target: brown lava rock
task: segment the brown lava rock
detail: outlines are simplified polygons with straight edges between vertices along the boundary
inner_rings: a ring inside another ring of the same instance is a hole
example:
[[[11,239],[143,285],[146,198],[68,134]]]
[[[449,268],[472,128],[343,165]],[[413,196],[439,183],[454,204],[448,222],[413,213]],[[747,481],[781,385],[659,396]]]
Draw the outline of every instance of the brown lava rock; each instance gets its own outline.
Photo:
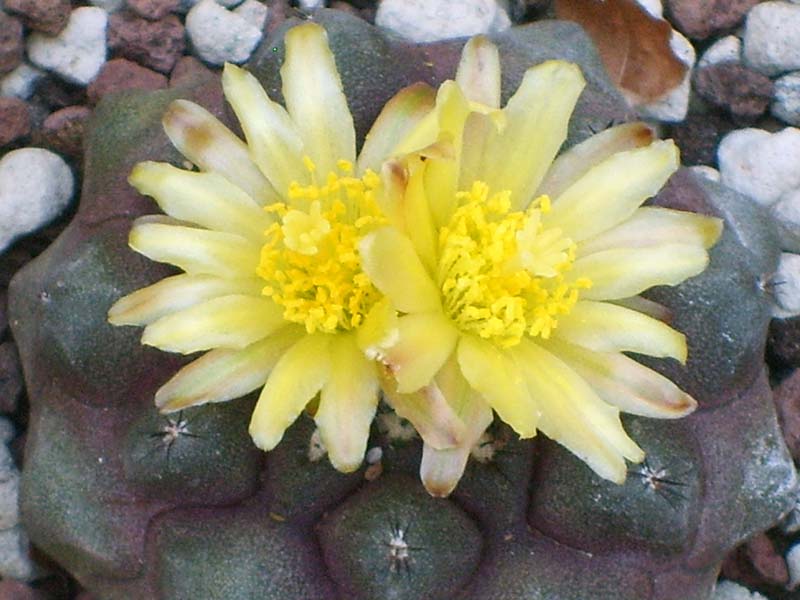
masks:
[[[715,165],[717,147],[722,137],[734,128],[733,122],[721,116],[714,114],[708,114],[690,113],[684,121],[671,127],[670,135],[675,141],[681,151],[681,161],[687,165]]]
[[[22,370],[19,358],[15,344],[11,342],[5,342],[0,345],[0,413],[4,414],[13,413],[16,409],[18,399],[22,392],[23,386]]]
[[[87,93],[90,103],[95,104],[106,94],[135,89],[153,91],[167,87],[167,78],[161,74],[141,66],[127,59],[119,58],[105,63],[97,77],[88,87]]]
[[[30,112],[27,103],[15,97],[0,97],[0,148],[26,136],[30,133],[31,125]]]
[[[17,19],[6,14],[0,11],[0,74],[7,73],[16,68],[22,61],[24,48],[23,43],[23,30],[21,22]]]
[[[70,106],[59,110],[49,115],[45,120],[42,127],[42,137],[46,145],[60,153],[76,159],[80,158],[82,153],[82,146],[85,124],[91,113],[88,107],[81,105],[77,106]]]
[[[780,363],[787,366],[796,367],[800,367],[800,317],[785,319],[773,319],[770,324],[769,333],[769,350],[772,357]]]
[[[127,0],[126,4],[129,9],[138,15],[149,20],[158,20],[163,18],[178,8],[181,0]]]
[[[172,14],[158,21],[150,21],[129,13],[111,15],[109,22],[108,46],[119,55],[165,74],[169,73],[185,50],[184,28],[179,19]]]
[[[800,461],[800,370],[795,370],[793,374],[783,382],[775,391],[775,399],[779,420],[785,440],[791,454],[795,461]]]
[[[753,120],[763,114],[769,104],[773,94],[773,83],[769,78],[738,63],[722,63],[711,65],[698,70],[695,76],[695,90],[702,97],[711,103],[728,111],[736,118],[743,120]]]
[[[691,38],[704,39],[715,33],[734,28],[742,21],[748,10],[763,0],[666,0],[665,7],[667,13],[677,28]]]
[[[51,35],[56,35],[62,31],[66,25],[69,18],[71,6],[69,0],[5,0],[5,9],[11,12],[19,14],[25,24],[32,29]]]

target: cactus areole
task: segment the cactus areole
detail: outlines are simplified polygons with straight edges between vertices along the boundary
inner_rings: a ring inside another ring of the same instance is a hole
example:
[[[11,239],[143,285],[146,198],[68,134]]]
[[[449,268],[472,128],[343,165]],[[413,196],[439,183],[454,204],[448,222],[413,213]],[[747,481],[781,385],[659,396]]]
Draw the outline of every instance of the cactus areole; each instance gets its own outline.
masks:
[[[325,30],[313,22],[289,29],[281,75],[285,108],[270,98],[253,75],[229,63],[222,74],[223,91],[244,132],[244,142],[201,106],[181,99],[172,103],[162,121],[168,137],[194,167],[189,170],[158,162],[138,163],[129,180],[138,191],[154,198],[167,216],[149,215],[135,221],[128,243],[137,252],[185,271],[118,300],[108,313],[112,324],[146,326],[141,343],[181,354],[208,351],[159,388],[154,401],[164,413],[233,399],[262,388],[248,430],[258,448],[272,450],[305,407],[313,416],[333,467],[346,473],[362,464],[381,392],[399,416],[409,419],[425,442],[420,475],[430,494],[446,496],[457,486],[471,450],[496,416],[525,439],[540,431],[567,447],[601,476],[621,484],[627,476],[626,460],[641,463],[645,453],[623,430],[619,411],[659,418],[685,417],[697,402],[663,376],[623,354],[628,352],[687,361],[685,336],[648,313],[638,294],[656,285],[675,285],[703,271],[722,227],[718,218],[641,205],[658,192],[680,162],[673,142],[655,141],[644,124],[614,126],[557,156],[585,81],[577,65],[554,59],[528,68],[518,89],[501,109],[500,52],[487,38],[475,37],[465,45],[455,77],[435,89],[420,84],[403,89],[386,103],[356,157],[356,132]]]

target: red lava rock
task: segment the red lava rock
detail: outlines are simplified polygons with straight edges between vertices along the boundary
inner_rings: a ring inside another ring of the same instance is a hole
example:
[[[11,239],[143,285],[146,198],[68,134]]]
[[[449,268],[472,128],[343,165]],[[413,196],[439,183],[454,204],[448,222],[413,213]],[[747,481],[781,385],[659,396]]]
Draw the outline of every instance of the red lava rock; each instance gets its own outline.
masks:
[[[176,64],[170,75],[169,86],[174,87],[214,77],[214,72],[193,56],[183,56]]]
[[[704,39],[718,32],[734,28],[742,21],[749,9],[763,0],[665,0],[665,10],[674,25],[689,37],[697,39]]]
[[[714,165],[716,160],[716,151],[719,142],[723,136],[735,127],[730,120],[714,114],[706,114],[690,113],[684,121],[672,127],[670,133],[681,150],[681,162],[687,165]]]
[[[112,15],[109,22],[108,45],[120,55],[148,67],[165,74],[170,72],[185,49],[184,28],[178,17],[171,15],[157,21],[151,21],[126,13]]]
[[[764,580],[766,582],[773,585],[784,586],[789,580],[788,568],[785,560],[782,555],[778,553],[773,543],[765,533],[760,533],[749,540],[746,544],[746,552],[754,568]]]
[[[18,400],[23,390],[23,378],[21,365],[15,344],[11,342],[5,342],[0,345],[0,413],[6,414],[13,413],[16,409]],[[4,598],[1,593],[0,598]]]
[[[31,126],[30,111],[26,102],[14,97],[0,97],[0,147],[4,146],[26,136],[30,133]]]
[[[694,82],[696,92],[702,97],[713,104],[729,111],[732,115],[741,119],[753,120],[763,114],[769,105],[773,94],[773,83],[769,78],[738,63],[720,63],[705,67],[697,71]]]
[[[5,579],[0,582],[0,597],[4,600],[46,600],[44,595],[27,584],[23,582],[10,579]]]
[[[768,350],[771,358],[784,365],[795,367],[800,367],[800,317],[785,319],[773,319],[770,324],[768,342]]]
[[[24,49],[23,38],[23,27],[19,20],[4,13],[0,9],[0,74],[7,73],[15,69],[22,61]]]
[[[19,14],[25,24],[32,29],[51,35],[56,35],[62,31],[66,25],[70,14],[71,6],[69,0],[5,0],[5,9],[11,12]]]
[[[56,77],[50,76],[45,76],[38,81],[36,85],[34,97],[40,100],[43,105],[48,107],[51,111],[78,104],[82,104],[86,102],[86,88],[82,86],[77,85],[66,82]]]
[[[157,20],[161,19],[177,9],[180,4],[180,0],[127,0],[127,7],[140,16],[150,20]]]
[[[136,89],[153,91],[167,87],[167,78],[163,75],[126,59],[120,58],[106,62],[93,82],[88,86],[87,93],[90,103],[95,104],[104,96],[110,93]]]
[[[49,115],[45,120],[42,127],[42,135],[44,143],[57,152],[73,158],[80,158],[82,153],[82,144],[85,125],[87,120],[91,114],[91,110],[85,106],[71,106],[59,110]]]
[[[774,398],[779,420],[786,443],[794,460],[800,462],[800,369],[796,369],[793,373],[777,387],[774,393]]]

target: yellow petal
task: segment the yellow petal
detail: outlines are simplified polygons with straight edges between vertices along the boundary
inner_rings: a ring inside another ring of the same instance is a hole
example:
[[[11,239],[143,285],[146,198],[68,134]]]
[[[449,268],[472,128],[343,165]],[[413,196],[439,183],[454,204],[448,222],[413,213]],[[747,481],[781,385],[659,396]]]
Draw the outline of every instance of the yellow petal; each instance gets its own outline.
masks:
[[[294,421],[309,401],[316,395],[329,379],[331,368],[331,356],[329,350],[330,334],[317,334],[305,336],[287,350],[280,359],[271,373],[255,407],[249,427],[250,434],[256,446],[266,451],[273,449],[281,440],[285,431]]]
[[[642,122],[633,122],[611,127],[570,148],[555,159],[535,195],[546,195],[552,198],[557,198],[570,186],[584,175],[592,168],[618,152],[622,152],[646,146],[654,141],[654,131],[650,126]]]
[[[709,259],[707,252],[701,247],[682,244],[663,244],[655,247],[637,248],[620,248],[601,251],[577,259],[568,275],[570,282],[584,277],[591,280],[592,284],[591,288],[581,291],[581,298],[597,300],[612,300],[625,298],[636,295],[645,290],[658,285],[675,285],[702,272],[707,266]]]
[[[240,236],[233,234],[145,221],[136,221],[129,235],[129,245],[136,251],[155,261],[174,265],[192,274],[208,274],[226,278],[250,278],[255,275],[259,259],[260,247]]]
[[[397,341],[383,352],[380,358],[390,369],[398,384],[398,392],[403,393],[413,392],[431,383],[433,378],[454,350],[459,334],[452,323],[439,311],[426,313],[415,313],[403,316],[398,321],[398,330]]]
[[[496,108],[500,106],[501,88],[501,72],[498,48],[484,36],[480,35],[471,38],[464,46],[456,76],[456,82],[470,101],[481,103],[487,106]]]
[[[554,200],[551,211],[543,217],[543,223],[548,227],[559,227],[567,237],[576,242],[581,242],[607,230],[629,218],[644,201],[656,194],[679,165],[678,151],[673,142],[669,140],[656,142],[647,147],[618,153],[592,168]]]
[[[359,172],[364,172],[368,169],[379,172],[382,164],[391,154],[393,150],[434,106],[435,102],[435,92],[428,84],[418,83],[403,89],[387,102],[367,135],[358,159]]]
[[[336,469],[343,472],[352,472],[359,467],[364,457],[371,424],[375,414],[378,400],[378,383],[375,363],[366,359],[358,347],[353,333],[332,336],[330,347],[330,377],[322,388],[319,406],[314,417],[331,462]]]
[[[164,130],[176,148],[203,171],[217,172],[242,189],[251,197],[261,204],[273,203],[279,200],[274,190],[250,159],[247,146],[215,117],[201,106],[185,100],[176,100],[170,104],[162,119]]]
[[[231,295],[211,299],[161,318],[146,327],[142,337],[142,344],[154,346],[166,351],[179,352],[185,354],[213,348],[243,348],[267,336],[285,323],[281,309],[270,300],[264,297],[241,295]]]
[[[557,338],[595,351],[606,352],[629,351],[656,357],[671,357],[685,363],[687,353],[685,336],[662,322],[633,310],[605,302],[578,301],[569,314],[559,318],[558,325],[553,334]]]
[[[481,394],[489,405],[496,411],[501,419],[508,424],[523,438],[533,437],[536,433],[540,414],[536,401],[529,393],[519,370],[506,353],[495,347],[492,343],[470,335],[462,335],[458,345],[457,356],[461,371],[471,387]]]
[[[212,298],[234,294],[260,295],[264,285],[263,281],[256,279],[224,279],[208,275],[194,275],[182,274],[163,279],[155,284],[140,289],[120,299],[109,309],[108,316],[109,322],[115,325],[146,325],[168,314],[176,312]]]
[[[266,212],[255,204],[253,200],[241,189],[217,173],[201,173],[181,170],[168,163],[148,162],[137,163],[128,180],[140,193],[153,197],[164,212],[177,219],[187,221],[209,229],[243,235],[257,242],[263,242],[264,232],[271,220]]]
[[[707,249],[714,245],[721,234],[723,225],[720,219],[688,212],[656,207],[641,207],[631,217],[620,224],[578,245],[578,256],[583,256],[604,250],[616,248],[638,248],[673,243],[699,246]]]
[[[333,56],[328,46],[326,31],[316,23],[305,23],[289,29],[285,36],[286,59],[281,69],[282,87],[287,109],[298,129],[304,144],[304,153],[311,158],[323,179],[329,171],[337,171],[337,162],[342,159],[355,164],[355,135],[353,123]]]
[[[385,297],[374,304],[356,333],[356,340],[359,347],[369,359],[373,360],[382,352],[382,348],[390,347],[396,342],[399,334],[398,329],[398,319],[396,311],[390,300]]]
[[[398,416],[409,421],[422,438],[426,444],[438,449],[455,448],[464,436],[464,425],[448,402],[435,382],[413,393],[398,393],[397,388],[397,381],[386,371],[382,369],[379,375],[384,399],[392,408]]]
[[[390,298],[397,310],[410,313],[440,310],[440,300],[438,291],[419,258],[410,240],[394,228],[384,227],[369,234],[360,241],[359,248],[363,269],[378,289]]]
[[[564,361],[582,377],[604,401],[628,413],[654,418],[664,418],[671,419],[683,417],[692,412],[697,406],[696,401],[665,377],[620,353],[596,352],[555,340],[548,340],[544,346]]]
[[[254,76],[243,69],[226,62],[222,78],[223,90],[241,125],[249,147],[251,159],[279,193],[285,194],[293,180],[305,184],[309,175],[303,163],[303,141],[297,127],[287,111],[279,104],[272,101]]]
[[[526,339],[513,350],[531,395],[535,398],[542,411],[539,427],[544,434],[563,445],[586,463],[600,476],[620,484],[624,482],[627,472],[624,458],[637,462],[642,460],[644,455],[642,451],[625,432],[619,419],[619,411],[601,401],[584,380],[558,358]]]
[[[562,61],[550,60],[527,70],[520,86],[503,111],[506,117],[506,125],[501,134],[491,130],[487,142],[481,171],[478,178],[486,182],[492,190],[511,190],[512,210],[524,209],[530,201],[566,137],[569,119],[579,95],[585,84],[579,68],[573,64]]]
[[[302,335],[301,328],[289,326],[282,329],[262,340],[240,350],[219,349],[211,351],[182,368],[165,384],[156,393],[155,404],[163,412],[171,412],[207,403],[228,401],[246,395],[264,384],[269,374],[286,349]]]

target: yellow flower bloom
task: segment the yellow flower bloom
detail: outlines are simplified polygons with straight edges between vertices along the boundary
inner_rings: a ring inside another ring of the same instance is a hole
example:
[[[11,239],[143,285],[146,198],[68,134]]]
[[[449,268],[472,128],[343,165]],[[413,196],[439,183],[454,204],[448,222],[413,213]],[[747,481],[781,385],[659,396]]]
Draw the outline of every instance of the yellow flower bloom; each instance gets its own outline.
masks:
[[[568,120],[585,83],[577,65],[552,60],[529,69],[505,107],[500,109],[500,69],[497,48],[481,37],[466,44],[456,79],[440,86],[432,109],[397,146],[385,168],[387,191],[382,208],[392,223],[369,232],[360,244],[364,271],[401,313],[396,339],[380,348],[380,356],[396,383],[386,382],[386,391],[399,414],[413,421],[425,441],[421,472],[426,488],[435,495],[447,495],[461,478],[470,450],[496,414],[524,438],[541,432],[564,445],[603,477],[619,483],[626,479],[626,460],[641,461],[644,453],[621,426],[619,411],[660,418],[680,418],[695,409],[695,401],[667,379],[624,355],[625,351],[686,361],[685,337],[645,311],[653,305],[637,295],[651,286],[676,284],[703,271],[708,261],[707,250],[722,232],[720,220],[662,208],[641,207],[678,167],[678,152],[671,141],[652,141],[650,130],[640,123],[612,128],[555,157],[566,137]]]
[[[156,404],[164,412],[237,398],[263,386],[249,429],[257,446],[270,451],[311,399],[320,394],[314,417],[333,466],[347,472],[360,466],[378,399],[377,365],[364,354],[377,343],[393,313],[362,270],[356,244],[362,236],[383,222],[375,195],[381,191],[380,161],[421,117],[420,90],[412,88],[387,105],[356,162],[353,123],[324,29],[308,22],[286,33],[286,59],[281,72],[286,109],[271,100],[253,76],[236,66],[226,65],[222,80],[225,96],[240,121],[246,144],[204,109],[188,101],[175,101],[162,120],[169,139],[200,171],[182,170],[166,163],[144,162],[136,166],[129,180],[141,193],[152,196],[167,215],[138,218],[130,234],[130,247],[153,260],[172,264],[185,271],[120,299],[108,312],[112,324],[145,326],[142,343],[182,354],[210,351],[182,369],[156,393]]]

